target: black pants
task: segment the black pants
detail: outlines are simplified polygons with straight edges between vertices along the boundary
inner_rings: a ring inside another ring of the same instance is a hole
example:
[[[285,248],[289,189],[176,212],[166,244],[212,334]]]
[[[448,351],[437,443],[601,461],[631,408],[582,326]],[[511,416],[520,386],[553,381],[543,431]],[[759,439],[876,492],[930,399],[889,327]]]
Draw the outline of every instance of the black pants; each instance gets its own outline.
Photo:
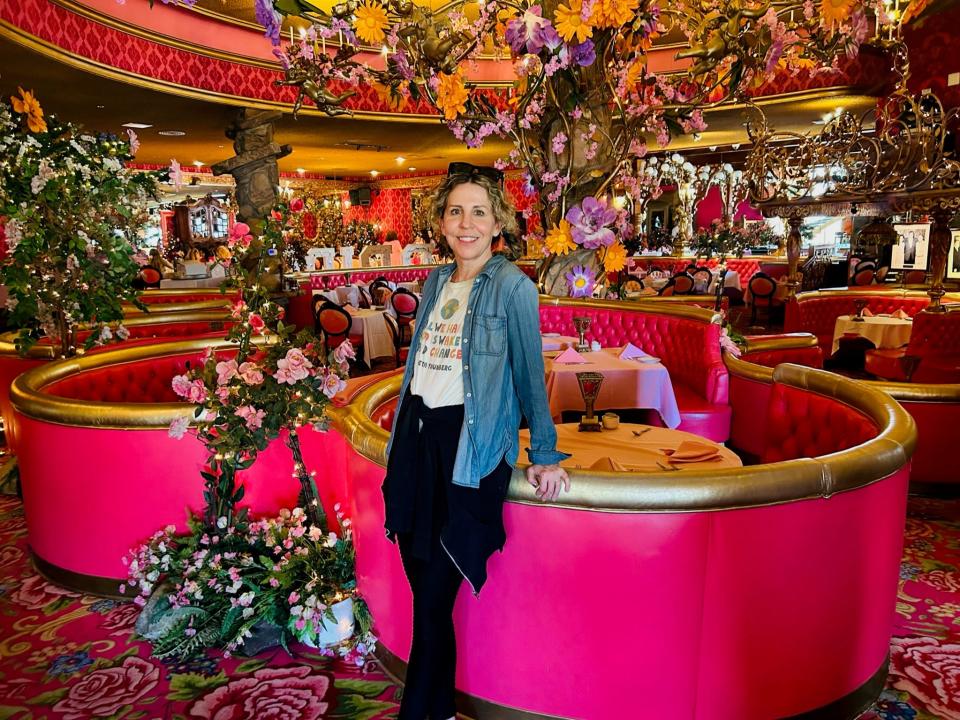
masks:
[[[412,538],[408,535],[399,535],[398,540],[403,565],[413,593],[413,640],[398,720],[445,720],[456,715],[454,695],[456,666],[456,645],[452,614],[457,594],[464,578],[441,546],[437,536],[428,561],[415,557],[412,551]]]

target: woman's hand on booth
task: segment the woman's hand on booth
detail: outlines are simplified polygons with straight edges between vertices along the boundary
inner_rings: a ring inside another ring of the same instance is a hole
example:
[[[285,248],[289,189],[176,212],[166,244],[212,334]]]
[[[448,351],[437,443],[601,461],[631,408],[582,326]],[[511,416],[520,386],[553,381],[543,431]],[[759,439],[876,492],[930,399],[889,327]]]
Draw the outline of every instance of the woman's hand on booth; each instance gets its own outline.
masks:
[[[565,492],[570,492],[570,480],[566,470],[558,465],[535,465],[528,466],[526,473],[527,480],[536,490],[537,497],[544,501],[551,501],[556,500],[562,487]]]

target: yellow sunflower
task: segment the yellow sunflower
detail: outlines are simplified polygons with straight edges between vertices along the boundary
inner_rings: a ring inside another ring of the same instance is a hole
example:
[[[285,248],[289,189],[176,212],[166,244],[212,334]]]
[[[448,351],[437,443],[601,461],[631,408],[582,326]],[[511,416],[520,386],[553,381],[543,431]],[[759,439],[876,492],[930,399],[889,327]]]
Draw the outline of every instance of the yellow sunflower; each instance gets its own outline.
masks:
[[[459,68],[456,73],[450,75],[439,73],[440,82],[437,91],[437,104],[443,112],[445,120],[454,120],[461,114],[466,112],[466,102],[468,98],[468,92],[464,84]]]
[[[397,87],[397,92],[395,92],[388,86],[374,81],[373,87],[379,99],[389,107],[392,111],[401,111],[407,104],[407,97],[401,91],[406,82]]]
[[[357,36],[363,41],[370,45],[380,45],[385,37],[385,29],[389,21],[386,13],[382,6],[373,2],[365,2],[355,10],[354,28]]]
[[[561,219],[558,225],[550,230],[545,239],[545,244],[548,251],[553,254],[560,255],[565,255],[577,247],[575,242],[573,241],[569,222],[565,220]]]
[[[622,26],[633,19],[635,11],[639,4],[639,0],[597,0],[593,9],[590,20],[595,28],[613,28]]]
[[[626,248],[619,242],[617,242],[607,248],[603,261],[604,269],[609,272],[622,270],[626,265]]]
[[[582,7],[582,0],[570,0],[568,5],[558,4],[555,13],[555,28],[559,35],[566,41],[571,41],[575,37],[577,43],[581,43],[592,36],[593,30],[590,20],[586,20],[581,17]]]
[[[823,25],[830,26],[839,24],[843,22],[848,18],[852,11],[854,6],[855,0],[821,0],[820,6],[821,10],[821,21]]]
[[[28,126],[31,132],[38,133],[47,131],[47,125],[44,119],[44,114],[39,102],[35,97],[31,91],[26,91],[21,87],[17,87],[21,97],[13,96],[11,98],[12,105],[15,112],[26,115]]]

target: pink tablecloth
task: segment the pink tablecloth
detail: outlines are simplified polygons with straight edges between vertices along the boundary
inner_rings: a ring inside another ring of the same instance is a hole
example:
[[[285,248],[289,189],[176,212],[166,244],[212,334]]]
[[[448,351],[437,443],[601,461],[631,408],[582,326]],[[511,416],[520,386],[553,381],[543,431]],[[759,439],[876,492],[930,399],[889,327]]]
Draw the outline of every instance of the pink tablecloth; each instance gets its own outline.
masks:
[[[577,345],[579,341],[578,337],[559,335],[561,334],[547,334],[541,335],[542,341],[542,347],[543,351],[548,351],[563,350]]]
[[[587,371],[601,373],[604,378],[595,406],[596,410],[620,408],[654,409],[658,411],[667,427],[676,429],[681,420],[669,373],[662,364],[618,359],[620,348],[610,348],[597,352],[582,353],[582,357],[588,362],[580,364],[557,364],[550,358],[546,359],[546,386],[551,415],[558,420],[564,410],[584,410],[584,404],[575,373]]]

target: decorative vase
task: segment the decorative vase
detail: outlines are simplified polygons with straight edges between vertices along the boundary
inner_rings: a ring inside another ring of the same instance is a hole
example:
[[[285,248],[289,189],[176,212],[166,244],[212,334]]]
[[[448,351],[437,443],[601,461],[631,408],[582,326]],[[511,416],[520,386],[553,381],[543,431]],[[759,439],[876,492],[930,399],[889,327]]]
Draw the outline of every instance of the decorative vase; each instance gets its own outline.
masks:
[[[320,617],[320,630],[316,633],[304,633],[293,630],[294,619],[291,618],[290,627],[299,640],[308,646],[316,648],[335,646],[353,636],[355,626],[353,598],[348,598],[329,606],[336,620],[332,622],[325,616]]]

